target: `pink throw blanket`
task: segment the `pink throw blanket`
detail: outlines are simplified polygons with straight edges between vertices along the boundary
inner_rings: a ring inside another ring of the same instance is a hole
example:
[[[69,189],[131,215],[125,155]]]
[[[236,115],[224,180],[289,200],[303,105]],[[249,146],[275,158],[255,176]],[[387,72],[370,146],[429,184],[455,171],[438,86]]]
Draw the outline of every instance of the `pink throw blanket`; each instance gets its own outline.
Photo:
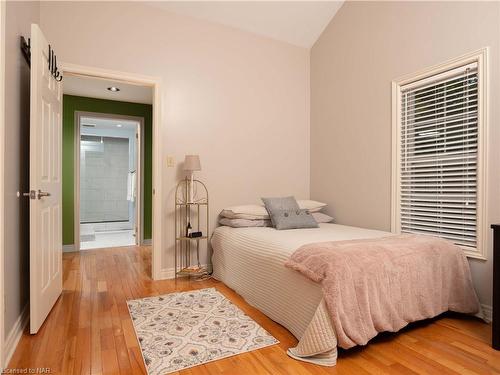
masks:
[[[475,313],[479,311],[479,303],[473,287],[468,261],[460,248],[449,241],[434,237],[419,235],[401,235],[375,239],[355,240],[319,243],[306,245],[297,250],[284,265],[298,271],[313,281],[321,283],[324,297],[336,332],[339,346],[346,349],[358,345],[364,345],[379,332],[387,331],[396,332],[411,322],[433,317],[449,310],[464,313]]]

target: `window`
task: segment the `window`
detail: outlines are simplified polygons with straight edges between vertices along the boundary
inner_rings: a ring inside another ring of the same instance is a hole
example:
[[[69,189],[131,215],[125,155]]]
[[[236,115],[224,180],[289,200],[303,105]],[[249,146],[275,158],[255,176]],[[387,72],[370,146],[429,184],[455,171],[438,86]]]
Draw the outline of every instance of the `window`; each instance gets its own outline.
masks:
[[[395,104],[393,135],[394,164],[393,173],[393,232],[435,235],[452,241],[463,248],[469,256],[484,258],[483,245],[484,215],[485,157],[485,135],[485,96],[484,67],[486,51],[482,51],[409,78],[394,82],[393,97]]]

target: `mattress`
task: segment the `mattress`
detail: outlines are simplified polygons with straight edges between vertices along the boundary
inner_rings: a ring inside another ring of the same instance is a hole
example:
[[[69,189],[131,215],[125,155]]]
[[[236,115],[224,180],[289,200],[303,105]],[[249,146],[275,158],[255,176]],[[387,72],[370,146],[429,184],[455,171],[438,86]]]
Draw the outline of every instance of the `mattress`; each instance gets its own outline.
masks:
[[[273,228],[243,228],[219,227],[215,230],[211,242],[213,249],[213,277],[223,282],[243,297],[248,303],[261,311],[273,320],[287,328],[300,342],[307,330],[311,331],[309,326],[322,303],[322,293],[320,285],[311,281],[295,271],[285,267],[284,263],[292,253],[302,245],[321,242],[384,237],[391,233],[334,224],[320,224],[319,228],[287,230],[280,231]]]

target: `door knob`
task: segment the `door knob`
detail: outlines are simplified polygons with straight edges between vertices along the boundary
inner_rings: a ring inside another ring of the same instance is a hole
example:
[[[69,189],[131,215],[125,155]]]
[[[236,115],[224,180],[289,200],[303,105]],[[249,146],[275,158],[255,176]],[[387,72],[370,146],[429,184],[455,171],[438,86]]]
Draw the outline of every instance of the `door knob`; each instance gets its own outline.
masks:
[[[40,199],[43,197],[47,197],[51,195],[49,192],[44,192],[39,189],[37,193],[37,198]]]
[[[23,198],[24,197],[29,197],[31,199],[36,199],[36,191],[34,190],[29,190],[31,191],[22,193]],[[21,195],[18,191],[17,196],[20,197]]]

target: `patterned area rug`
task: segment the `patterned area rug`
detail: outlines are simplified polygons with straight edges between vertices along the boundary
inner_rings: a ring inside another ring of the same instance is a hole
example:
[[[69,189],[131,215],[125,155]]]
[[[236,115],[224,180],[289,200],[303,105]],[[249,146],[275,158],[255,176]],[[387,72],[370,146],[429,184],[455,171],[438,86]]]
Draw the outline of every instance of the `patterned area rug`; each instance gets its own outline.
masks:
[[[127,301],[129,310],[141,348],[147,370],[149,375],[162,375],[227,357],[269,346],[279,342],[214,288],[193,291],[176,293]]]

